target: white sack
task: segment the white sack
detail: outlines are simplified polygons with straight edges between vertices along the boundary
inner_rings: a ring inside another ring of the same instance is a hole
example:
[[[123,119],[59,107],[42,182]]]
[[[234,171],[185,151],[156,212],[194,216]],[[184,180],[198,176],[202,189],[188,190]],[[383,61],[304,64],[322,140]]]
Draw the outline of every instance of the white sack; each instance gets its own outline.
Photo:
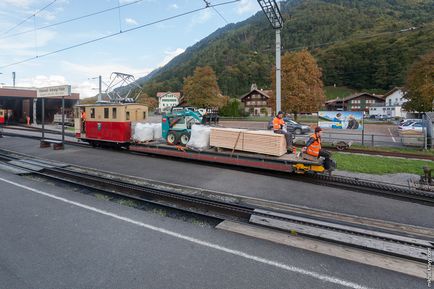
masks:
[[[160,123],[154,123],[152,124],[153,128],[153,139],[155,140],[162,139],[162,124]]]
[[[144,142],[153,140],[154,134],[153,127],[151,124],[145,123],[146,124],[141,123],[137,123],[134,128],[133,140],[137,142]]]
[[[197,150],[204,150],[209,148],[211,127],[207,126],[197,125],[193,125],[191,131],[191,136],[189,142],[187,143],[187,147],[190,148]]]

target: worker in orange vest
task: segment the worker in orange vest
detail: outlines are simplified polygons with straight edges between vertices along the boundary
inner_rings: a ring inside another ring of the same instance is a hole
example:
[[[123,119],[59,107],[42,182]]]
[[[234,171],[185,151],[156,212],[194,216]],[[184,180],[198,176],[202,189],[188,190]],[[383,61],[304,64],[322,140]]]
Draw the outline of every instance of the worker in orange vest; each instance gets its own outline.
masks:
[[[310,137],[306,144],[305,152],[309,155],[319,158],[320,157],[324,157],[325,159],[324,163],[324,167],[327,171],[331,166],[331,154],[329,151],[322,149],[321,144],[321,142],[322,128],[318,126],[318,127],[315,128],[315,132]]]
[[[86,130],[85,131],[86,127],[86,122],[85,124],[86,120],[86,113],[84,109],[81,114],[82,126],[82,131],[85,132]]]
[[[288,131],[284,129],[285,122],[283,119],[284,113],[281,111],[279,111],[275,118],[274,118],[272,123],[273,125],[273,129],[274,133],[278,134],[282,134],[285,136],[287,148],[288,153],[292,153],[292,134],[288,132]]]

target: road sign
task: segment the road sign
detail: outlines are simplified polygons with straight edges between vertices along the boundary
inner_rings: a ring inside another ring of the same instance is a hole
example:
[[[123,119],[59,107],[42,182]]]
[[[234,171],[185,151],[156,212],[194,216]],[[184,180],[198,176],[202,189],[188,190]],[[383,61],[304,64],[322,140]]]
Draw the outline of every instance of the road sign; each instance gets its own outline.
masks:
[[[60,97],[63,96],[70,96],[71,94],[71,85],[62,85],[60,86],[54,86],[38,88],[37,91],[37,97],[40,98]]]

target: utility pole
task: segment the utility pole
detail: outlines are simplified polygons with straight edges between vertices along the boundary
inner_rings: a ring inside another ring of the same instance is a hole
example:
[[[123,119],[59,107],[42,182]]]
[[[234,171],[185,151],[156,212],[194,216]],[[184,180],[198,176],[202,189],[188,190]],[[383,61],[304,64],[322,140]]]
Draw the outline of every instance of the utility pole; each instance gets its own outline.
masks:
[[[100,74],[98,78],[99,80],[99,91],[98,98],[98,102],[101,102],[102,100],[102,77]]]
[[[13,87],[15,87],[16,81],[16,72],[12,72],[13,83]]]
[[[277,31],[275,32],[276,36],[276,113],[281,110],[281,29],[283,25],[283,19],[280,12],[279,6],[275,0],[258,0],[258,2],[273,28]]]
[[[98,78],[99,86],[99,91],[97,99],[97,102],[101,102],[102,100],[102,76],[100,75],[97,77],[89,78],[87,79],[91,80],[96,79]]]

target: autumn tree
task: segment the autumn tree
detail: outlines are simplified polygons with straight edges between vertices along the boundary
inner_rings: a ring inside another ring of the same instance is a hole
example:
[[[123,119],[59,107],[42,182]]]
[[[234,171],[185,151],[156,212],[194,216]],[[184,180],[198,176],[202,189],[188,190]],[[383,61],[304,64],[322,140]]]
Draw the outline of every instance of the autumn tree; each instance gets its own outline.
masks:
[[[183,91],[184,97],[187,103],[192,106],[207,108],[218,107],[222,107],[227,101],[227,99],[221,95],[219,87],[217,83],[217,78],[215,73],[209,65],[204,67],[196,67],[193,76],[189,76],[184,80]]]
[[[432,111],[433,107],[434,93],[434,52],[430,52],[422,57],[411,66],[406,78],[405,91],[406,93],[404,97],[409,100],[404,104],[404,108],[409,111],[423,112]]]
[[[156,98],[152,97],[149,97],[146,93],[142,92],[138,97],[136,101],[137,103],[142,104],[147,106],[149,111],[153,110],[158,106],[158,102]]]
[[[298,113],[304,112],[309,113],[318,111],[324,103],[325,97],[323,90],[322,73],[315,59],[307,50],[305,50],[298,52],[288,52],[283,55],[281,63],[281,104],[283,111],[295,114],[296,117]],[[274,88],[276,84],[275,72],[273,69],[272,76],[272,84]],[[271,104],[274,110],[275,106],[275,91],[271,98]]]

